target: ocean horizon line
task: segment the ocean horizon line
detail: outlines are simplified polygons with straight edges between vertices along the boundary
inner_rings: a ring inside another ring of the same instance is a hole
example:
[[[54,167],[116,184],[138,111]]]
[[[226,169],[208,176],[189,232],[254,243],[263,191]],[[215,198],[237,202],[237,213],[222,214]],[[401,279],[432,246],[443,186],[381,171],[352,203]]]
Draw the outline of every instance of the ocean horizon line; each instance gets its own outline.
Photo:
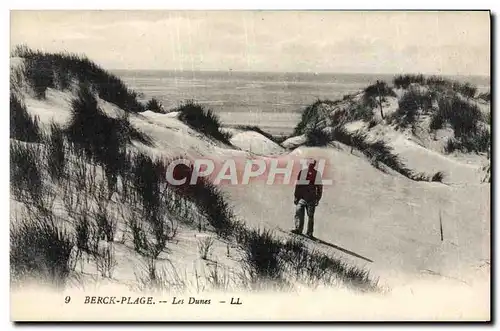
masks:
[[[491,74],[486,75],[482,74],[455,74],[433,73],[414,72],[394,73],[384,73],[362,72],[335,72],[325,71],[321,72],[309,71],[263,71],[241,70],[210,70],[206,69],[202,70],[182,69],[139,69],[135,68],[131,69],[127,68],[110,68],[109,71],[120,72],[146,72],[157,73],[161,72],[170,73],[204,73],[208,74],[213,73],[222,74],[220,73],[229,74],[259,74],[282,75],[299,74],[301,75],[318,76],[347,75],[352,76],[383,76],[392,77],[400,75],[417,75],[421,74],[425,76],[436,76],[452,78],[455,77],[468,77],[486,79],[491,79]]]

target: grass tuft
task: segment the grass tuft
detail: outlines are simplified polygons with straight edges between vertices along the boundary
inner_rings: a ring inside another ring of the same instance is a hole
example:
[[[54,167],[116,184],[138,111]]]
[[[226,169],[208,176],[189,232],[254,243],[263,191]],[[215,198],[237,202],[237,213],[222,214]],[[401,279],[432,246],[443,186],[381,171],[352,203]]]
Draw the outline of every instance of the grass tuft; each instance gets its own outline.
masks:
[[[229,141],[230,137],[229,134],[221,131],[222,124],[218,116],[210,109],[208,109],[203,106],[192,101],[188,101],[175,109],[179,112],[179,119],[187,125],[199,132],[218,141],[222,142],[228,145],[232,145]]]
[[[59,126],[55,123],[53,121],[50,125],[50,135],[45,138],[45,144],[47,147],[47,164],[48,172],[53,182],[57,182],[66,176],[67,156],[68,158],[66,149],[65,140],[64,130]]]
[[[38,116],[33,116],[29,114],[24,103],[17,97],[15,93],[11,93],[10,98],[10,138],[22,141],[29,142],[40,142],[42,137]]]
[[[396,112],[394,117],[398,119],[398,123],[404,126],[413,125],[417,122],[416,121],[421,114],[427,112],[432,109],[433,101],[435,98],[434,94],[428,91],[425,92],[415,88],[411,88],[406,91],[398,101],[398,108]]]
[[[113,74],[105,70],[84,56],[76,54],[67,53],[63,52],[59,53],[49,53],[38,50],[31,49],[25,45],[19,45],[14,48],[11,56],[24,58],[25,66],[24,75],[28,83],[32,88],[36,97],[41,99],[45,98],[47,89],[51,88],[63,90],[70,88],[74,83],[87,84],[92,86],[96,91],[100,98],[114,104],[126,111],[135,113],[145,111],[144,107],[137,99],[137,93],[127,88],[123,81]]]
[[[318,127],[314,127],[307,130],[305,135],[306,137],[305,145],[308,146],[315,146],[322,147],[326,146],[331,142],[331,138],[330,135],[320,128]]]
[[[41,148],[37,145],[33,146],[18,142],[11,142],[10,147],[10,183],[14,196],[21,201],[41,201],[44,194],[44,184],[42,178],[42,170],[40,165],[41,157]]]
[[[145,107],[146,110],[149,110],[154,112],[157,113],[165,114],[166,112],[161,103],[156,98],[152,98],[152,99],[148,101]]]
[[[74,245],[74,240],[70,234],[64,230],[58,227],[52,219],[41,218],[43,219],[26,219],[17,224],[11,229],[10,238],[10,255],[11,275],[14,282],[25,280],[28,277],[36,277],[38,281],[46,282],[57,287],[64,286],[66,280],[70,272],[70,257],[72,249]]]

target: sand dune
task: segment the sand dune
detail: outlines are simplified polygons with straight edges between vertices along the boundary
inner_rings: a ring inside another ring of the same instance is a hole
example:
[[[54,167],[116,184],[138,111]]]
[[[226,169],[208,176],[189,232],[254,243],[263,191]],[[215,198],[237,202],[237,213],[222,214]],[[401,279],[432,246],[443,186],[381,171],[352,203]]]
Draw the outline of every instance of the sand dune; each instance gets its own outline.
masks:
[[[445,171],[445,183],[416,182],[400,175],[384,173],[374,168],[366,158],[351,153],[348,148],[337,147],[311,148],[300,147],[304,137],[291,137],[280,146],[257,132],[234,130],[231,142],[235,147],[230,147],[209,139],[178,120],[175,113],[159,114],[148,111],[129,117],[133,126],[150,137],[154,143],[152,147],[134,141],[134,147],[153,156],[171,157],[186,155],[192,158],[208,156],[222,160],[236,156],[240,157],[288,155],[327,159],[330,165],[325,174],[326,178],[332,179],[333,184],[324,188],[323,198],[317,209],[315,235],[329,244],[309,243],[316,249],[330,253],[349,263],[369,270],[371,275],[380,279],[380,285],[396,290],[426,281],[440,280],[456,286],[472,287],[479,282],[486,298],[484,283],[489,283],[488,267],[484,267],[490,260],[490,184],[480,183],[479,164],[445,156],[437,151],[419,145],[399,132],[386,127],[378,136],[383,136],[412,169],[428,172]],[[256,182],[245,186],[222,186],[237,215],[250,226],[287,230],[293,227],[293,185],[269,185]],[[168,253],[168,259],[180,270],[185,270],[191,282],[195,273],[211,267],[213,263],[200,260],[197,245],[200,239],[213,234],[180,227],[176,243]],[[53,120],[62,125],[69,121],[69,105],[74,94],[49,89],[46,100],[42,101],[26,96],[25,102],[30,113],[37,115],[45,126]],[[116,283],[127,284],[134,281],[134,273],[142,259],[125,245],[119,245],[116,251],[118,263],[114,278]],[[230,270],[237,268],[237,251],[231,244],[216,238],[212,255],[219,265]],[[100,106],[109,114],[122,111],[112,104],[99,100]],[[441,241],[441,225],[444,230]],[[281,231],[276,235],[285,236]]]

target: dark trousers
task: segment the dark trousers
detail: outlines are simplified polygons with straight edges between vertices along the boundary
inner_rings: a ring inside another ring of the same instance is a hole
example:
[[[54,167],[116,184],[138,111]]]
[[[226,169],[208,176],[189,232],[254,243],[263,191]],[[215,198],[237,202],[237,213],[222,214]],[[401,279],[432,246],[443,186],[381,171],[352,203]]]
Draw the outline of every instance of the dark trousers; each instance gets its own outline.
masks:
[[[297,231],[301,232],[303,231],[304,223],[305,212],[307,212],[308,219],[307,230],[307,234],[313,234],[314,224],[315,202],[308,202],[304,199],[300,199],[296,205],[295,218],[295,226]]]

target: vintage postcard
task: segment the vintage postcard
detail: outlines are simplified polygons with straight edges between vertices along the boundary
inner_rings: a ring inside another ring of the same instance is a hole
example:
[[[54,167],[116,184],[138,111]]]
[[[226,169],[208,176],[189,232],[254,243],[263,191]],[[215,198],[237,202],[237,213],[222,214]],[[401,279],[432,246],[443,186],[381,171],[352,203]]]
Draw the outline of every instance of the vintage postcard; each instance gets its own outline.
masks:
[[[10,12],[10,279],[11,321],[490,321],[491,197],[491,13],[487,11],[331,11],[205,10],[91,11],[18,10]]]

